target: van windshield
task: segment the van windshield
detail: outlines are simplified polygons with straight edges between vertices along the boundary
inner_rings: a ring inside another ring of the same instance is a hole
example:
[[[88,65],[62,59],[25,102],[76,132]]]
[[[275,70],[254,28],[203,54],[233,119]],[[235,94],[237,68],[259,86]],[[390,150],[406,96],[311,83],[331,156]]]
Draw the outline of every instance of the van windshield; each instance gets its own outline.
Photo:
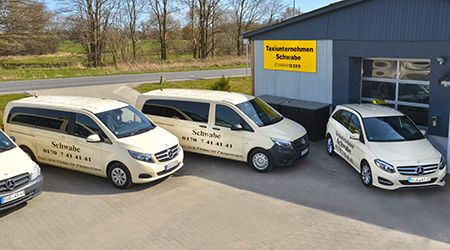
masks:
[[[155,128],[155,125],[151,121],[135,108],[131,106],[127,106],[119,109],[112,110],[97,114],[96,115],[107,128],[118,138],[123,138],[140,134],[147,132]]]
[[[267,104],[258,98],[251,99],[253,100],[236,105],[239,109],[249,117],[256,125],[260,127],[267,126],[277,123],[283,120],[285,118],[277,112],[277,111]]]
[[[15,148],[15,146],[9,138],[1,131],[0,132],[0,152],[8,151],[9,150]]]
[[[368,140],[376,142],[388,142],[405,141],[409,141],[420,140],[425,138],[422,133],[407,116],[395,116],[393,117],[384,117],[364,118],[364,124]]]

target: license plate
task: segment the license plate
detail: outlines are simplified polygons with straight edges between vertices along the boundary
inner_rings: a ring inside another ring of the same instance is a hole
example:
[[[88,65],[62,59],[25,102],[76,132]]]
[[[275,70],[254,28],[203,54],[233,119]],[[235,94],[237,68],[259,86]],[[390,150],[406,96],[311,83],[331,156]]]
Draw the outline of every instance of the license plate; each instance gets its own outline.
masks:
[[[12,194],[7,196],[1,197],[0,198],[0,204],[2,204],[16,200],[21,198],[25,196],[25,190],[22,190],[22,191],[15,193]]]
[[[178,161],[174,161],[176,162],[173,162],[165,166],[165,171],[169,170],[177,166],[178,165]]]
[[[431,178],[429,177],[409,177],[408,180],[409,183],[423,183],[431,181]]]
[[[301,152],[301,156],[305,156],[309,151],[309,149],[310,148],[306,149]]]

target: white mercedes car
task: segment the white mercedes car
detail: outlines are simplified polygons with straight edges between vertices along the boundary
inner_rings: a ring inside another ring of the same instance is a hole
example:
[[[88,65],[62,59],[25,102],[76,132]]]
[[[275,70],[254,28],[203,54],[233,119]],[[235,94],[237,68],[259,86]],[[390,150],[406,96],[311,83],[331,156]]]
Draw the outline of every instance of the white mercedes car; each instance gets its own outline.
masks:
[[[445,186],[446,160],[431,144],[413,122],[406,116],[397,110],[384,106],[369,104],[338,105],[327,123],[326,142],[327,151],[331,156],[335,153],[343,158],[360,173],[362,182],[366,187],[374,186],[385,189],[393,190],[406,187]]]

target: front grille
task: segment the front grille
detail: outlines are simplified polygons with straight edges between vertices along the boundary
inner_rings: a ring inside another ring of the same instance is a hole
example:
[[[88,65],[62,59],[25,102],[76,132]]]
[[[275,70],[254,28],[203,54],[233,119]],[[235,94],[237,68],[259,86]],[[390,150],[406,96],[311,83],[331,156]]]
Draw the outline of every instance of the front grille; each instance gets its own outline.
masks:
[[[171,160],[175,158],[179,154],[180,150],[180,149],[179,145],[175,145],[175,146],[155,154],[156,159],[160,162],[166,162]]]
[[[11,178],[0,181],[0,192],[7,192],[12,191],[21,187],[25,185],[29,182],[30,178],[30,175],[27,173],[19,175],[18,175]],[[14,184],[14,188],[11,190],[6,187],[8,181],[12,181]]]
[[[431,184],[436,182],[437,178],[432,178],[429,182],[415,183],[409,183],[408,180],[400,180],[400,183],[403,185],[413,186],[418,185],[422,185]]]
[[[292,147],[295,149],[300,148],[304,148],[308,146],[309,144],[308,139],[308,135],[306,135],[298,139],[291,142]]]
[[[398,172],[402,175],[413,176],[417,176],[428,175],[436,173],[438,169],[438,165],[426,165],[424,166],[404,167],[397,167]]]

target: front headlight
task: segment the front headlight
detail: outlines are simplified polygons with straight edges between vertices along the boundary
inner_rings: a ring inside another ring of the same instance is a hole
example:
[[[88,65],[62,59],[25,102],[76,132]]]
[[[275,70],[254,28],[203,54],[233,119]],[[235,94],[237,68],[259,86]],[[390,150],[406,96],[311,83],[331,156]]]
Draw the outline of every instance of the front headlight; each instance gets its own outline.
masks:
[[[30,172],[30,177],[31,181],[35,180],[37,178],[41,175],[41,170],[39,166],[37,165],[39,164],[35,164],[35,165],[31,173]]]
[[[281,147],[292,149],[293,148],[290,141],[280,139],[272,138],[271,137],[272,142],[277,145]]]
[[[146,162],[150,163],[153,163],[152,155],[150,154],[141,153],[130,150],[128,150],[129,153],[131,157],[137,160]]]
[[[446,160],[442,155],[441,158],[439,165],[439,169],[441,170],[445,169],[446,165]]]
[[[389,173],[394,173],[396,172],[394,166],[393,166],[388,163],[378,159],[376,159],[375,162],[376,166],[377,166],[381,169]]]

